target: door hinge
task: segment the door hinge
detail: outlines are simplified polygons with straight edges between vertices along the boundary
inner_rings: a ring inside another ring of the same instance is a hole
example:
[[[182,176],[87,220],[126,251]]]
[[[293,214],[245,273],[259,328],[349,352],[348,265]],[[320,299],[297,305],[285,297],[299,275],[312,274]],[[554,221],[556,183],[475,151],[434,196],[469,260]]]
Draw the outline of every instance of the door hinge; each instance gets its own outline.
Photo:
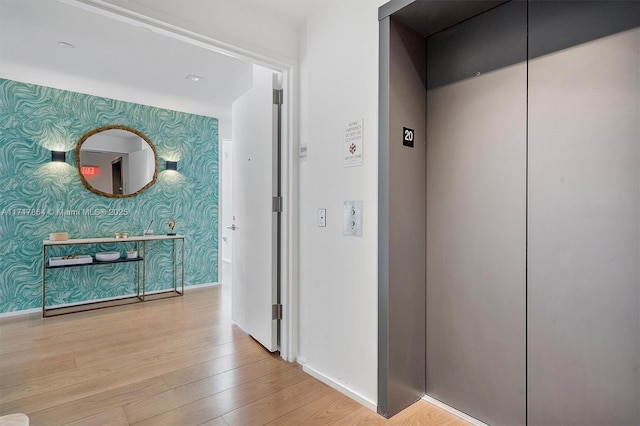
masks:
[[[273,104],[276,105],[282,105],[283,103],[283,89],[273,89]]]
[[[273,206],[272,211],[277,213],[281,213],[283,210],[283,198],[281,197],[273,197]]]
[[[272,305],[272,320],[282,320],[283,311],[282,310],[282,305],[280,304],[276,304]]]

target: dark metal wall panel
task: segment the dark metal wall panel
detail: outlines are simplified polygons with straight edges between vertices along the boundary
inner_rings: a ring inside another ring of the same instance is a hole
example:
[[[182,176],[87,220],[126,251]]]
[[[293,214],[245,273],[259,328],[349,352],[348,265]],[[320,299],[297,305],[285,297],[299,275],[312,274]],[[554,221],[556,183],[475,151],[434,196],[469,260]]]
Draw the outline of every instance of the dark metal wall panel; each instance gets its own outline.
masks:
[[[431,89],[474,77],[478,73],[484,74],[512,65],[527,62],[526,37],[526,3],[522,2],[515,3],[498,7],[439,33],[429,37],[429,68],[427,88]]]
[[[447,28],[486,11],[506,2],[506,0],[414,0],[393,0],[379,8],[379,19],[390,15],[424,37],[432,35]]]
[[[378,18],[381,22],[384,19],[389,17],[397,12],[401,9],[415,2],[415,0],[392,0],[379,7],[378,12]]]
[[[426,219],[425,134],[426,98],[425,82],[426,70],[425,40],[422,36],[414,32],[392,18],[390,32],[391,53],[389,142],[390,181],[390,235],[389,239],[390,257],[389,271],[390,275],[389,304],[390,308],[389,363],[389,414],[394,414],[422,397],[425,392],[425,281]],[[414,131],[413,148],[403,145],[404,127]]]
[[[529,123],[529,177],[528,342],[528,421],[533,425],[640,425],[640,51],[640,2],[577,2],[530,2]],[[629,20],[636,20],[635,29],[629,29]]]
[[[640,2],[636,0],[598,0],[592,1],[575,0],[571,1],[531,1],[529,8],[529,58],[534,58],[559,51],[635,28],[640,25]]]
[[[389,246],[380,247],[380,283],[383,287],[379,295],[380,300],[386,299],[386,303],[379,312],[383,350],[379,357],[384,369],[380,373],[379,412],[390,417],[422,397],[425,390],[425,238],[425,204],[426,200],[425,179],[425,122],[426,94],[425,87],[426,63],[424,38],[392,19],[381,22],[381,34],[388,34],[389,62],[382,60],[388,68],[381,70],[381,82],[388,78],[388,87],[381,87],[381,92],[388,90],[388,111],[381,110],[381,116],[388,114],[388,127],[379,129],[387,133],[380,138],[380,159],[385,162],[380,171],[380,207],[386,211],[380,213],[381,243]],[[403,145],[403,133],[405,127],[414,131],[414,147]],[[381,46],[388,42],[381,39]]]
[[[521,425],[525,423],[526,327],[526,112],[527,98],[526,49],[526,3],[513,1],[467,21],[452,29],[452,36],[429,38],[427,48],[427,76],[448,74],[471,76],[427,91],[427,328],[426,351],[427,394],[455,408],[492,425]],[[487,55],[499,56],[506,53],[511,55],[505,68],[485,68]],[[508,52],[490,52],[506,44],[510,46]],[[477,46],[482,45],[484,55],[477,53]]]
[[[388,412],[389,334],[389,192],[389,113],[390,31],[390,18],[386,17],[379,22],[379,96],[378,163],[378,286],[378,412],[384,416]]]

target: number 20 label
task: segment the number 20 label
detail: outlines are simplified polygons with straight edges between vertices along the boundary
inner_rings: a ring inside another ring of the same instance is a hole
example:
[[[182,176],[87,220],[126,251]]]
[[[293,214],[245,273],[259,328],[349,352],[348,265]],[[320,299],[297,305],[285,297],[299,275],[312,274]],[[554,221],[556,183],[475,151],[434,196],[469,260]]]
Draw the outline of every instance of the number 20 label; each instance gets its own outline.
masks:
[[[414,129],[403,127],[403,145],[409,147],[414,147]]]

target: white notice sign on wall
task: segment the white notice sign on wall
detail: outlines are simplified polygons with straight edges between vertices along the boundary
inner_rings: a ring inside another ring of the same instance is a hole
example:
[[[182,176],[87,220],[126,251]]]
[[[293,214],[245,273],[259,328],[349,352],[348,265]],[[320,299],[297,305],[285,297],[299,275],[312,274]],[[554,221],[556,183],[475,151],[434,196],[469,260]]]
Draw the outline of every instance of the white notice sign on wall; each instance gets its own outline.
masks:
[[[363,164],[363,118],[349,123],[345,130],[344,153],[344,167],[348,167],[359,166]]]

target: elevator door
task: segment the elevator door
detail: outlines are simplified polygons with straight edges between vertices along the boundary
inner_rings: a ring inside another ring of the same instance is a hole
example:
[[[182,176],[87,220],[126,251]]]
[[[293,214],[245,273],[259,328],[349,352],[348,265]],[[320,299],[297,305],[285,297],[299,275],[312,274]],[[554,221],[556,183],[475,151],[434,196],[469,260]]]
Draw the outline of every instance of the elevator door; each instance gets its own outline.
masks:
[[[525,369],[526,157],[526,115],[527,93],[526,46],[526,2],[512,2],[492,10],[427,39],[427,204],[426,391],[428,395],[492,425],[521,425],[525,423]]]
[[[579,2],[531,2],[529,12],[529,233],[528,278],[528,419],[530,425],[640,425],[640,50],[640,2]]]
[[[426,323],[403,311],[421,312],[406,301],[410,281],[392,269],[404,264],[394,258],[404,253],[391,243],[401,241],[400,247],[417,252],[394,220],[386,227],[384,211],[414,211],[417,198],[403,188],[403,197],[391,198],[393,180],[399,178],[413,191],[420,191],[421,177],[405,158],[393,158],[397,122],[413,125],[413,114],[423,97],[398,70],[420,69],[409,43],[393,44],[393,27],[381,20],[381,50],[401,50],[381,57],[381,191],[380,262],[381,328],[381,401],[394,402],[409,389],[399,354],[416,355],[409,338],[426,324],[426,394],[491,425],[640,425],[640,103],[640,2],[636,1],[516,1],[505,3],[436,34],[424,30],[443,16],[426,12],[425,4],[455,4],[464,9],[464,2],[411,2],[417,6],[397,16],[398,21],[427,38],[426,169]],[[403,101],[410,93],[417,98],[413,104]],[[393,104],[395,95],[404,103]],[[403,298],[390,297],[397,291]]]

